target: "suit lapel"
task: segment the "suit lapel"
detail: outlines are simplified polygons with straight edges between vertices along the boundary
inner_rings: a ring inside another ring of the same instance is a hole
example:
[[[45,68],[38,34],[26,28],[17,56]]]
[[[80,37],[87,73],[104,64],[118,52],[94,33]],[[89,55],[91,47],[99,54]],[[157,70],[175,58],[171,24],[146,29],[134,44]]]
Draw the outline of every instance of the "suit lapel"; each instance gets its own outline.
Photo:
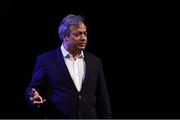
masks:
[[[87,80],[89,79],[87,79],[89,76],[88,72],[89,74],[89,63],[90,63],[88,58],[88,54],[87,56],[86,52],[84,52],[84,56],[85,66],[85,75],[84,79],[82,83],[81,91],[82,91],[87,87],[85,87],[87,83]]]
[[[65,83],[66,81],[68,85],[69,83],[69,87],[70,87],[77,91],[77,89],[71,77],[67,67],[64,60],[62,53],[60,48],[58,48],[56,49],[57,57],[56,55],[57,59],[57,62],[59,66],[61,72],[62,71],[63,72]]]

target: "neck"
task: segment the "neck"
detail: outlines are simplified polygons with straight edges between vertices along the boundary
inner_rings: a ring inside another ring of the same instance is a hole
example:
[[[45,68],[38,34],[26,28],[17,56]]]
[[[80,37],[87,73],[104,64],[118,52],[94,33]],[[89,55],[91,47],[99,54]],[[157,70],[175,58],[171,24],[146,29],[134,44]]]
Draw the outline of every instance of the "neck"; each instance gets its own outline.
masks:
[[[63,44],[64,47],[73,57],[75,60],[81,53],[81,51],[70,47],[66,47],[68,46],[65,44]]]
[[[68,49],[70,50],[66,50],[71,54],[72,54],[73,58],[76,59],[81,53],[81,51],[74,50]]]

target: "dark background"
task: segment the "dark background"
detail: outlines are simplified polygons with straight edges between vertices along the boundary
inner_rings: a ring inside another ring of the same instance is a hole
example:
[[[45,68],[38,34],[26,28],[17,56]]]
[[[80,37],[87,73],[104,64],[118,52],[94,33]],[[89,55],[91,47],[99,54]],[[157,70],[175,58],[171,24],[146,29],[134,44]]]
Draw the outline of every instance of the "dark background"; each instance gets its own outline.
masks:
[[[179,60],[178,39],[176,36],[178,28],[176,22],[178,17],[176,14],[177,10],[176,3],[138,2],[127,2],[99,1],[98,3],[94,1],[68,0],[55,1],[15,0],[7,0],[0,3],[1,13],[1,35],[0,39],[1,51],[1,98],[0,102],[1,106],[0,113],[0,118],[37,118],[41,116],[38,111],[33,111],[26,103],[24,95],[25,89],[31,78],[31,74],[34,66],[34,62],[37,55],[52,49],[59,45],[57,32],[57,28],[61,19],[67,14],[71,13],[76,14],[81,14],[86,17],[88,29],[88,43],[87,50],[93,53],[101,58],[103,62],[105,75],[106,77],[112,105],[113,118],[180,118],[179,91]]]

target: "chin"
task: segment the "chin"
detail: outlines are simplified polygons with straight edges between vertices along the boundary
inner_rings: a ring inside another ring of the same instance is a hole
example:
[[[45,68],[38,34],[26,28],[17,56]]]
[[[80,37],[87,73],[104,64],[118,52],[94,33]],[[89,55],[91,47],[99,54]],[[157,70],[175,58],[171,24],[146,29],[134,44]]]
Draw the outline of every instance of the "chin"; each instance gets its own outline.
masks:
[[[81,51],[85,49],[85,47],[79,47],[79,51],[80,49]]]

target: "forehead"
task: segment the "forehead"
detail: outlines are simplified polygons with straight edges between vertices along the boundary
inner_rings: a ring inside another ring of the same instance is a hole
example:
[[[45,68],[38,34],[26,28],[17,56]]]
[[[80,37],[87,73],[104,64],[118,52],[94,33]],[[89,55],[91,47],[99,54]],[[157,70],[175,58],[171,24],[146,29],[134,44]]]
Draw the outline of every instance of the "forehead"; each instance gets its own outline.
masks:
[[[77,25],[71,25],[69,29],[71,31],[86,31],[86,27],[84,23],[81,23]]]

